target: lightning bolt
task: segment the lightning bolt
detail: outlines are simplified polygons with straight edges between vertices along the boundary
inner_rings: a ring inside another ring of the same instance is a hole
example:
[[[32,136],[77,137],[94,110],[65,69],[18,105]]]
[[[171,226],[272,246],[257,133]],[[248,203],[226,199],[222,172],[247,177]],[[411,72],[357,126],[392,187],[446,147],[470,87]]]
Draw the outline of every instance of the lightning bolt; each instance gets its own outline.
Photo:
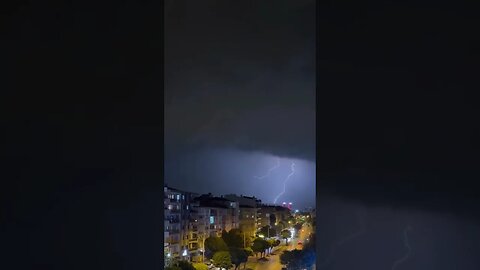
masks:
[[[325,260],[324,262],[319,265],[319,268],[322,268],[330,264],[335,256],[336,250],[348,242],[355,238],[359,237],[364,234],[366,233],[366,225],[363,217],[360,211],[357,212],[357,217],[359,221],[359,226],[360,226],[359,230],[341,239],[333,244],[330,250],[330,252],[328,256]]]
[[[286,192],[286,185],[290,177],[294,175],[295,171],[295,164],[296,163],[292,162],[291,167],[291,172],[286,178],[284,182],[284,184],[283,191],[276,196],[276,198],[275,198],[273,203],[276,204],[277,200]]]
[[[410,258],[411,252],[411,248],[409,242],[408,235],[407,231],[412,230],[412,228],[409,224],[404,230],[404,244],[407,249],[407,252],[404,257],[401,258],[394,262],[391,269],[394,270],[401,264],[408,260]]]
[[[266,174],[263,176],[253,176],[257,179],[261,180],[267,178],[272,172],[273,171],[278,168],[279,168],[280,164],[280,158],[277,158],[277,160],[276,165],[268,170],[267,174]]]

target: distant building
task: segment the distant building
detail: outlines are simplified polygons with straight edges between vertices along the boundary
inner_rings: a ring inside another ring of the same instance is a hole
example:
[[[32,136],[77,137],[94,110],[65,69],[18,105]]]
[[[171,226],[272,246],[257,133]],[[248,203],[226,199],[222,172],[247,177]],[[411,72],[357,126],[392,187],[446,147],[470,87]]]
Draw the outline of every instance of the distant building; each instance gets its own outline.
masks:
[[[263,204],[259,206],[257,224],[257,229],[266,226],[277,226],[281,222],[286,223],[292,215],[289,208],[281,206],[275,205]]]
[[[243,196],[239,196],[234,194],[229,194],[224,196],[226,198],[230,200],[238,202],[240,211],[239,214],[239,229],[244,233],[244,237],[250,240],[255,237],[255,234],[258,228],[257,227],[258,207],[262,201],[254,197]],[[247,242],[247,240],[244,241]]]

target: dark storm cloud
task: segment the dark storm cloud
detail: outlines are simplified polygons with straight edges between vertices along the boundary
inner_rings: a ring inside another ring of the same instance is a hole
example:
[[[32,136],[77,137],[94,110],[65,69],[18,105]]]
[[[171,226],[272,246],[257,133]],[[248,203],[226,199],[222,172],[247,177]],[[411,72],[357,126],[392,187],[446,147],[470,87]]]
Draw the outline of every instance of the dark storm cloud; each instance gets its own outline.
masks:
[[[166,14],[165,59],[165,143],[167,152],[178,151],[183,148],[191,149],[205,147],[232,147],[245,150],[262,151],[276,155],[315,160],[315,138],[314,13],[313,1],[201,1],[168,1]]]
[[[353,269],[392,269],[395,262],[410,254],[407,259],[395,269],[453,269],[457,268],[474,270],[478,268],[480,261],[473,251],[479,249],[480,231],[479,224],[453,216],[426,211],[407,209],[399,209],[386,206],[373,206],[356,202],[354,203],[331,197],[320,197],[321,203],[316,215],[322,219],[318,224],[317,241],[324,244],[318,246],[318,265],[323,265],[322,269],[348,270]],[[407,237],[410,250],[405,245],[405,230],[408,226],[412,229],[407,231]]]
[[[478,190],[479,169],[478,141],[479,130],[477,122],[478,108],[473,105],[476,96],[472,94],[478,87],[478,80],[471,70],[478,70],[478,65],[471,60],[474,54],[471,33],[478,18],[464,7],[440,4],[427,10],[422,3],[409,4],[399,1],[364,5],[359,2],[351,5],[323,6],[318,14],[321,40],[318,50],[321,61],[318,66],[321,77],[318,88],[327,90],[319,93],[319,123],[323,132],[319,135],[319,155],[317,163],[320,168],[321,190],[347,198],[379,204],[425,209],[478,217],[479,195]]]

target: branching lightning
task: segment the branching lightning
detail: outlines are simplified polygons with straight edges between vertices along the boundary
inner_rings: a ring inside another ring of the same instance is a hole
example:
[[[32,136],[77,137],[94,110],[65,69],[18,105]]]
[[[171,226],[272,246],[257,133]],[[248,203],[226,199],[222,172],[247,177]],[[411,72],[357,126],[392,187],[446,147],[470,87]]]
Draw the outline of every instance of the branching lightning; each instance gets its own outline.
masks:
[[[261,180],[266,178],[269,177],[272,172],[276,169],[280,167],[280,158],[277,158],[277,160],[276,165],[268,170],[267,174],[266,174],[262,176],[253,176],[257,179]]]
[[[319,264],[319,268],[323,268],[331,263],[335,256],[336,250],[342,246],[346,243],[354,239],[355,238],[359,237],[366,233],[366,225],[363,217],[360,211],[357,212],[357,217],[359,221],[359,226],[360,226],[359,230],[341,239],[333,244],[330,250],[330,252],[327,258],[323,262]]]
[[[283,191],[276,196],[273,202],[275,205],[277,201],[286,191],[286,185],[291,176],[293,176],[295,172],[295,164],[296,163],[292,162],[291,167],[291,172],[286,178],[283,185]]]
[[[392,266],[391,270],[395,270],[398,266],[406,261],[410,258],[411,252],[411,248],[409,242],[408,235],[408,231],[412,229],[412,228],[409,224],[404,230],[404,244],[407,249],[407,252],[404,257],[401,258],[394,262],[394,263]]]

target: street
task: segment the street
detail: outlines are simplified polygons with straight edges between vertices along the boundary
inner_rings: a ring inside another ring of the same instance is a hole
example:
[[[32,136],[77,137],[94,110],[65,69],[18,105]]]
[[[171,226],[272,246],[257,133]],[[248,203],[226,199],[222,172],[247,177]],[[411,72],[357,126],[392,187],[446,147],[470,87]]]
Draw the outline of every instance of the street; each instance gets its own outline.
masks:
[[[299,234],[299,237],[294,239],[290,240],[288,246],[285,246],[285,240],[281,240],[281,245],[274,250],[271,255],[266,257],[269,261],[258,261],[258,258],[252,257],[249,258],[247,264],[246,269],[259,270],[281,270],[283,266],[280,262],[280,256],[284,250],[302,249],[304,245],[298,245],[299,241],[303,244],[307,242],[306,240],[312,231],[311,226],[305,224]]]
[[[289,248],[288,250],[298,249],[302,249],[304,244],[307,242],[308,242],[307,239],[312,232],[312,227],[306,223],[306,224],[303,225],[302,229],[299,234],[299,237],[297,238],[292,239],[289,244]],[[301,244],[303,245],[298,245],[299,242],[303,243]]]
[[[287,247],[284,245],[280,245],[273,251],[271,255],[266,257],[269,261],[259,261],[258,258],[253,257],[249,257],[247,264],[247,269],[258,270],[280,270],[282,269],[282,265],[281,265],[279,256]]]

